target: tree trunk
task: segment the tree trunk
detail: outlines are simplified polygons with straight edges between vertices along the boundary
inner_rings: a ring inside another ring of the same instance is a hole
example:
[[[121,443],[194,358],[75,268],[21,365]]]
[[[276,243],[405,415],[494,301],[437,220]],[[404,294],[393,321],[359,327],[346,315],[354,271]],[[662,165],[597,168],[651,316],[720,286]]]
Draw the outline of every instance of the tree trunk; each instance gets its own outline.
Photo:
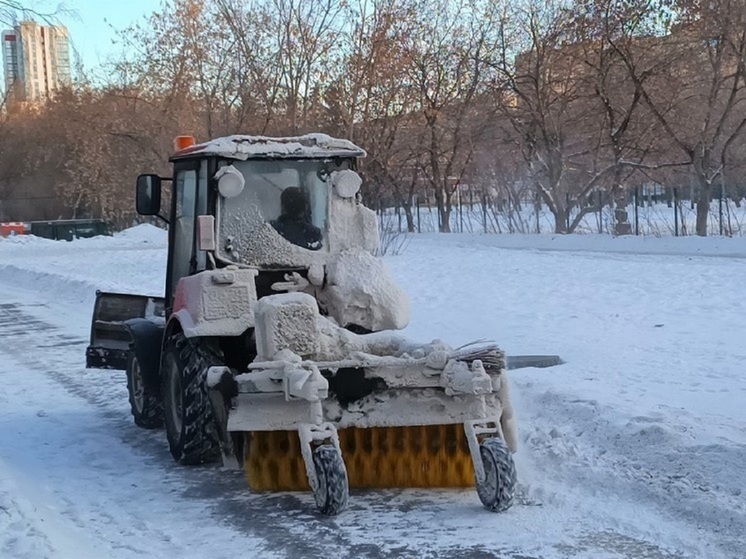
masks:
[[[625,190],[620,185],[616,185],[613,190],[615,211],[615,225],[614,232],[615,236],[631,235],[632,230],[627,210],[627,198]]]
[[[451,233],[450,222],[450,212],[451,214],[450,208],[447,208],[441,205],[441,232],[447,233]]]
[[[450,233],[450,208],[448,208],[444,202],[444,193],[442,189],[436,188],[435,192],[439,221],[439,231],[445,233]]]
[[[558,205],[556,209],[553,212],[554,217],[555,221],[555,233],[559,234],[563,234],[567,233],[567,220],[568,212],[567,208]]]
[[[412,203],[407,204],[405,203],[403,207],[405,213],[407,225],[407,230],[410,234],[415,232],[415,224],[412,211]]]
[[[696,206],[696,234],[703,237],[707,236],[708,232],[707,230],[710,205],[710,191],[709,186],[701,185],[699,197]]]

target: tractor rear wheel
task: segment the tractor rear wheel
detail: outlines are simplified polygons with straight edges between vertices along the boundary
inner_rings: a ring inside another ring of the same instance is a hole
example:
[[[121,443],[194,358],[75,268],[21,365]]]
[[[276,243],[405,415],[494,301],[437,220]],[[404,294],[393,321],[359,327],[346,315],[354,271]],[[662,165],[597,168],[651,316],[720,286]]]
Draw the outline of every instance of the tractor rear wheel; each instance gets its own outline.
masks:
[[[181,332],[169,337],[165,342],[161,375],[165,425],[171,454],[177,462],[188,465],[212,462],[219,458],[220,453],[206,381],[208,368],[218,364],[218,360],[204,345],[199,339],[188,339]]]
[[[131,411],[136,425],[148,429],[155,429],[163,426],[163,407],[159,392],[148,384],[144,376],[135,352],[131,350],[128,354],[126,371],[127,375],[127,386]]]

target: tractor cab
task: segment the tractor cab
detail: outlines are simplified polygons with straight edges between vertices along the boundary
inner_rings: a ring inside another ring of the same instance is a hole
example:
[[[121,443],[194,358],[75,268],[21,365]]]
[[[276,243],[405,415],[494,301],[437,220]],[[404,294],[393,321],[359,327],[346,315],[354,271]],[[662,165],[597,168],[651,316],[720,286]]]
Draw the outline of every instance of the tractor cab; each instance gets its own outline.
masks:
[[[180,148],[171,158],[174,169],[170,216],[162,218],[170,222],[170,246],[166,300],[172,300],[179,279],[207,269],[235,266],[241,268],[255,268],[261,272],[306,270],[326,264],[333,255],[352,248],[374,252],[378,242],[375,214],[360,203],[361,177],[356,173],[357,159],[366,155],[362,149],[347,141],[334,139],[322,134],[310,134],[305,136],[278,139],[255,136],[233,136],[199,144],[180,137]],[[140,175],[137,184],[137,209],[140,214],[161,216],[161,178],[155,175]]]
[[[136,209],[140,215],[159,217],[170,226],[164,298],[102,292],[97,294],[87,360],[88,367],[125,368],[131,336],[127,320],[161,321],[196,334],[241,334],[253,325],[251,307],[256,300],[279,293],[304,292],[313,295],[324,314],[356,331],[373,331],[406,326],[408,309],[403,293],[380,271],[380,264],[373,256],[379,243],[376,214],[361,203],[360,189],[362,180],[356,171],[358,159],[366,153],[353,143],[318,133],[295,137],[231,136],[197,144],[188,136],[177,137],[175,153],[170,158],[174,170],[171,178],[145,173],[136,179]],[[227,269],[231,272],[217,276],[215,272]]]

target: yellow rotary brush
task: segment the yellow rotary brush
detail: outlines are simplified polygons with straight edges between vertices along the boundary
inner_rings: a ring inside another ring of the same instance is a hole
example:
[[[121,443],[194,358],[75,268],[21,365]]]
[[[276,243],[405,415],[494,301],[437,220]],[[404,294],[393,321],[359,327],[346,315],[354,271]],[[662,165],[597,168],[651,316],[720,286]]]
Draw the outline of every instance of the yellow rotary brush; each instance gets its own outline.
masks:
[[[340,444],[351,488],[411,488],[472,487],[474,483],[473,466],[462,424],[422,426],[357,428],[339,430]],[[249,485],[253,490],[266,491],[305,490],[309,489],[297,431],[263,431],[246,433],[245,473]]]

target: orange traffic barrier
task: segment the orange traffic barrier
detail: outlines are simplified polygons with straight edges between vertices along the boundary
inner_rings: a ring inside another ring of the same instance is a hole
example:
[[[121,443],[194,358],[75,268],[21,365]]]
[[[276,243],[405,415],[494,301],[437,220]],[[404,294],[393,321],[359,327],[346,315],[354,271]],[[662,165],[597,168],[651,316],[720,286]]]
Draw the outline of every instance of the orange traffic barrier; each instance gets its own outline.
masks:
[[[0,224],[0,235],[4,237],[15,235],[23,235],[26,231],[26,227],[24,223],[16,222],[7,222]]]

